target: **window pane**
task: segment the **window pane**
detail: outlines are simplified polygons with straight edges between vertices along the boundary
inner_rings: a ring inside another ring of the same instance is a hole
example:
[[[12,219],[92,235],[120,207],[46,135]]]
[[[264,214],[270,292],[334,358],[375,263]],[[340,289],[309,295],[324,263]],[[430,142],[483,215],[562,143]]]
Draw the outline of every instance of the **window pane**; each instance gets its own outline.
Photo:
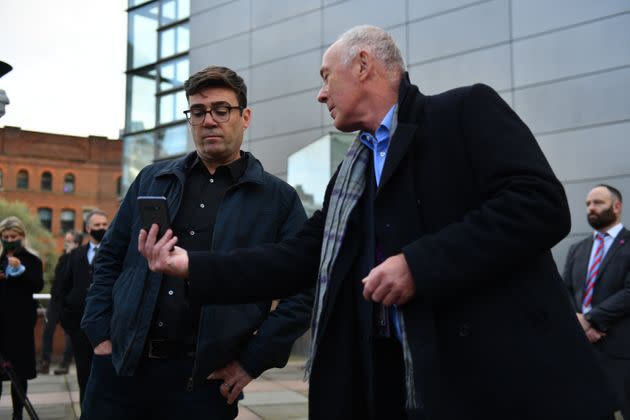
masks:
[[[190,42],[188,24],[182,24],[175,27],[160,32],[160,57],[162,58],[187,51],[189,48]]]
[[[188,144],[192,143],[192,140],[189,141],[189,132],[187,123],[183,123],[183,124],[159,130],[156,134],[157,150],[157,158],[160,159],[177,155],[182,154],[188,151]]]
[[[158,16],[158,5],[154,3],[130,12],[128,18],[128,68],[135,68],[155,62],[157,57],[157,38]]]
[[[17,175],[16,186],[19,189],[28,189],[29,179],[28,172],[25,170],[20,170]]]
[[[75,190],[75,178],[73,174],[66,174],[64,178],[64,193],[73,193]]]
[[[39,208],[38,211],[38,215],[41,225],[50,231],[51,230],[52,222],[52,210],[49,208]]]
[[[4,171],[0,170],[0,190],[4,189],[3,188],[3,172]]]
[[[61,225],[61,231],[64,232],[75,229],[75,211],[73,210],[62,210],[60,217]]]
[[[181,120],[185,118],[183,111],[188,108],[184,90],[170,94],[161,96],[160,99],[160,125],[178,120]]]
[[[171,23],[185,18],[189,16],[189,4],[190,0],[162,0],[162,5],[161,26],[167,25]]]
[[[160,91],[168,90],[180,87],[182,87],[189,76],[189,62],[187,57],[177,60],[171,61],[161,64],[159,68],[160,80],[160,85],[159,87]]]
[[[124,136],[123,149],[123,194],[127,190],[142,168],[148,164],[153,162],[155,158],[154,143],[154,133],[144,133],[142,134]]]
[[[52,174],[49,172],[45,172],[42,174],[41,181],[41,190],[44,191],[51,191],[52,189]]]
[[[126,131],[133,132],[153,128],[155,125],[155,107],[156,100],[155,96],[156,88],[156,70],[152,69],[144,74],[136,74],[128,76],[128,95]]]

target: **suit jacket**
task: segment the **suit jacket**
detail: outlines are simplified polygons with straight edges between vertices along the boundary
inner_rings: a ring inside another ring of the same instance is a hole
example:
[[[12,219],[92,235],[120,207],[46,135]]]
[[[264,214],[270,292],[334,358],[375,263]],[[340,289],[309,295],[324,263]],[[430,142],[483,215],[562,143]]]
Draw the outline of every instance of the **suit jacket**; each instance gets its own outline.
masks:
[[[593,289],[592,310],[588,313],[587,318],[597,329],[606,332],[606,336],[595,344],[595,347],[612,357],[630,359],[630,231],[623,228],[616,237],[603,260]],[[593,236],[589,234],[587,238],[571,246],[568,253],[564,272],[564,280],[576,312],[582,313],[582,303],[589,261],[593,243]]]
[[[430,419],[547,419],[568,418],[589,420],[613,413],[615,403],[593,353],[578,324],[550,251],[570,230],[570,217],[565,193],[528,128],[496,92],[484,85],[467,86],[433,96],[424,95],[406,79],[401,81],[397,129],[392,137],[381,180],[372,203],[372,224],[386,257],[403,252],[415,280],[416,296],[402,307],[412,354],[413,374],[417,398]],[[368,206],[359,204],[350,216],[342,247],[335,263],[326,293],[310,383],[309,406],[311,419],[358,418],[363,399],[369,418],[374,386],[372,359],[372,319],[364,316],[360,279],[364,272],[363,230]],[[289,293],[312,283],[317,269],[328,202],[335,179],[329,183],[322,212],[316,212],[296,238],[277,244],[221,255],[190,255],[189,276],[192,293],[207,301],[235,301]],[[259,282],[260,273],[265,273],[267,281]]]
[[[68,331],[80,328],[80,323],[85,307],[85,301],[88,290],[92,282],[92,266],[88,261],[87,256],[90,244],[89,242],[71,251],[61,269],[58,291],[60,297],[62,309],[61,320],[62,326]]]

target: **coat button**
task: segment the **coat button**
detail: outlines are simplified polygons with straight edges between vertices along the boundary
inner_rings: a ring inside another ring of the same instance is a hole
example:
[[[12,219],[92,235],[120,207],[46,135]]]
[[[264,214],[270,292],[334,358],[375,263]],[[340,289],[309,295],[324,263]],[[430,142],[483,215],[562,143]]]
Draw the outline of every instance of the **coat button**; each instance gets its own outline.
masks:
[[[469,323],[464,323],[460,325],[459,331],[458,333],[460,337],[468,337],[471,333],[471,327]]]

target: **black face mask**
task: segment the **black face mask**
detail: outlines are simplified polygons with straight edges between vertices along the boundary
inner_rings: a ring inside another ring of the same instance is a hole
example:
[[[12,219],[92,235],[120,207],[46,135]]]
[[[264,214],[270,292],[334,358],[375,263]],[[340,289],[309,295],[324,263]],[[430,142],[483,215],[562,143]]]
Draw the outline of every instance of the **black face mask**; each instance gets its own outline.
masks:
[[[98,242],[100,242],[103,238],[106,232],[106,229],[96,229],[90,231],[90,235]]]
[[[10,241],[2,240],[2,245],[4,250],[7,251],[12,251],[20,249],[22,245],[21,244],[21,240]]]

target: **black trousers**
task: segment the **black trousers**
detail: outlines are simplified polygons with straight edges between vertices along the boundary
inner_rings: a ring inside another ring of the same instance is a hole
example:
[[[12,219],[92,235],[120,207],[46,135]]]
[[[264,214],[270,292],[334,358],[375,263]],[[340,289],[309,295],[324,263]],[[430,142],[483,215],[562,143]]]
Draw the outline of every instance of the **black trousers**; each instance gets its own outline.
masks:
[[[93,349],[87,337],[81,329],[73,329],[68,332],[71,338],[76,366],[80,395],[80,402],[83,402],[85,391],[90,373],[93,354]]]
[[[170,420],[174,419],[199,420],[233,420],[238,414],[238,406],[236,402],[230,406],[220,393],[220,388],[222,381],[214,380],[189,388],[187,379],[191,376],[193,365],[193,358],[171,359],[153,359],[143,358],[133,376],[117,376],[111,360],[111,356],[95,356],[82,408],[81,420]]]

